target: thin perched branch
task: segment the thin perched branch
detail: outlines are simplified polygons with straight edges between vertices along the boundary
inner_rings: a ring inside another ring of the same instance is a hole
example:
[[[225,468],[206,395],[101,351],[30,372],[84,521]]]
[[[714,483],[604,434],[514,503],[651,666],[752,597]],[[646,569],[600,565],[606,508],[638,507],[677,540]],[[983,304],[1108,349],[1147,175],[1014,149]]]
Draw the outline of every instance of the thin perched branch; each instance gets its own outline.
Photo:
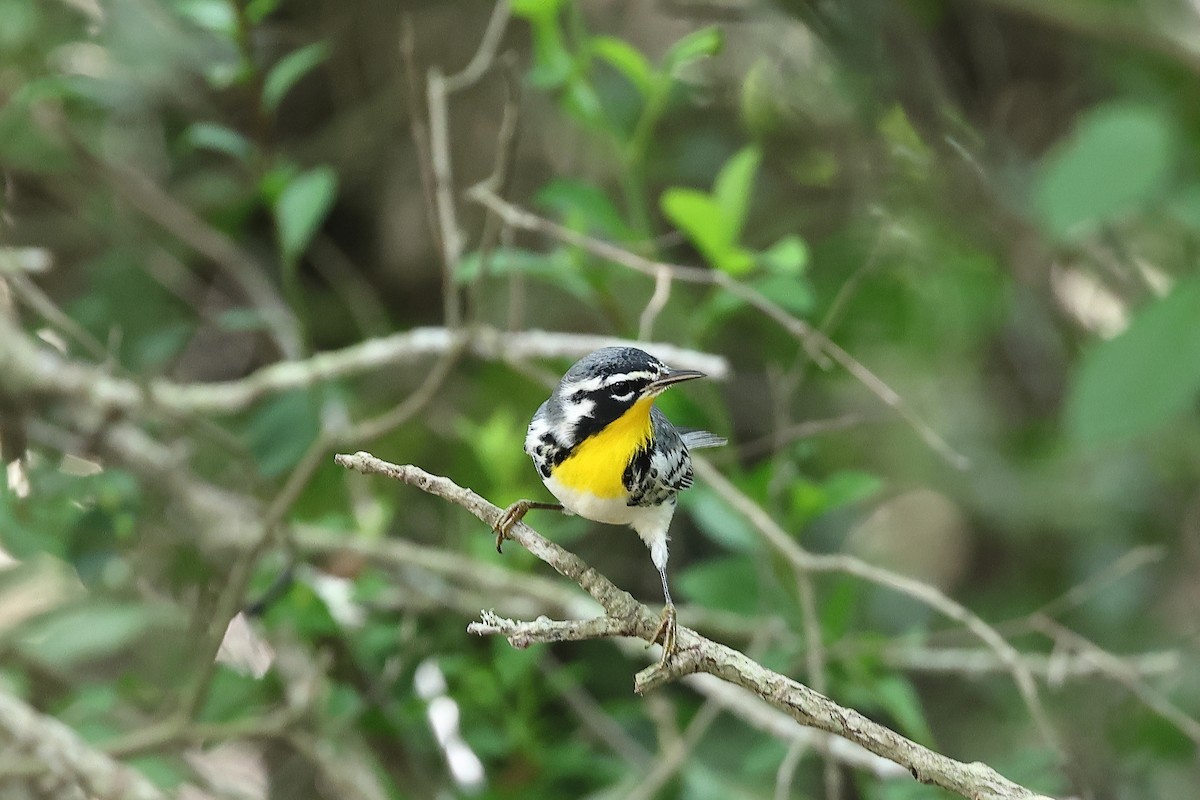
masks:
[[[655,664],[635,676],[635,690],[644,693],[683,676],[700,672],[709,673],[751,691],[802,724],[841,736],[901,765],[922,782],[940,786],[972,800],[1009,800],[1042,796],[1005,778],[983,763],[963,763],[925,748],[791,679],[767,669],[740,652],[710,640],[686,627],[678,628],[679,653],[667,666]],[[541,619],[530,622],[516,622],[488,615],[482,621],[488,631],[518,638],[522,645],[538,641],[561,641],[572,637],[571,625],[590,635],[602,630],[652,641],[658,628],[658,615],[619,588],[577,556],[549,541],[521,522],[509,532],[512,539],[588,592],[605,610],[608,621],[588,620],[574,623]],[[343,468],[390,477],[459,505],[492,526],[503,510],[446,478],[430,474],[414,466],[390,464],[364,452],[334,457]]]

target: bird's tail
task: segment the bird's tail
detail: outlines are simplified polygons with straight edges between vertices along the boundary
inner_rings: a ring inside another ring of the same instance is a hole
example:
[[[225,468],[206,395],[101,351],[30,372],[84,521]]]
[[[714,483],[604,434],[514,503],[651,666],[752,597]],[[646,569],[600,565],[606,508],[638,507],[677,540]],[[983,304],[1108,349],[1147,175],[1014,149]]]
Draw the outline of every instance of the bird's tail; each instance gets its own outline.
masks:
[[[722,446],[727,443],[727,439],[711,432],[700,430],[683,430],[680,432],[684,443],[689,450],[712,448]]]

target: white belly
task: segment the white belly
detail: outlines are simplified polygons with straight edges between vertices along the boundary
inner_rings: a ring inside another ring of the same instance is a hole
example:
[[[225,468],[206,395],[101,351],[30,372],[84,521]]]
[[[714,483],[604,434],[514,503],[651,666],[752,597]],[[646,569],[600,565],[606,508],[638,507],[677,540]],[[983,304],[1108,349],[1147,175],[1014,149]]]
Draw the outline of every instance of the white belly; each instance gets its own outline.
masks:
[[[674,498],[658,506],[628,506],[624,496],[610,499],[600,498],[588,493],[580,492],[564,485],[551,476],[543,480],[548,489],[563,505],[566,510],[590,520],[610,524],[631,525],[651,551],[653,562],[660,570],[665,569],[668,556],[669,527],[675,510]]]
[[[549,490],[563,505],[567,511],[591,520],[609,524],[632,524],[637,517],[638,508],[628,506],[624,495],[614,498],[602,498],[586,492],[581,492],[566,486],[552,476],[544,479],[544,483]]]

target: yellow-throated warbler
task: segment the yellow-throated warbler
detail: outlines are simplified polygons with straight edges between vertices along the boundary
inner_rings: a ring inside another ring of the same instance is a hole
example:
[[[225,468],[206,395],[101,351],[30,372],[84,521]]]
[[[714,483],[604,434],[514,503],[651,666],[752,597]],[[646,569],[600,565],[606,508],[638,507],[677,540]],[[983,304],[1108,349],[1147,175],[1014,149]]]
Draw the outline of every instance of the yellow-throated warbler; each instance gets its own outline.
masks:
[[[647,545],[661,578],[666,605],[655,641],[662,640],[664,665],[675,651],[675,612],[667,583],[668,531],[675,509],[677,493],[693,484],[690,449],[721,446],[726,440],[710,432],[678,430],[653,404],[655,398],[675,383],[705,377],[700,371],[671,369],[645,351],[630,347],[608,347],[585,356],[568,370],[549,399],[540,406],[529,425],[525,446],[546,486],[562,505],[522,500],[510,506],[497,522],[497,549],[512,526],[533,508],[560,510],[602,523],[631,525]]]

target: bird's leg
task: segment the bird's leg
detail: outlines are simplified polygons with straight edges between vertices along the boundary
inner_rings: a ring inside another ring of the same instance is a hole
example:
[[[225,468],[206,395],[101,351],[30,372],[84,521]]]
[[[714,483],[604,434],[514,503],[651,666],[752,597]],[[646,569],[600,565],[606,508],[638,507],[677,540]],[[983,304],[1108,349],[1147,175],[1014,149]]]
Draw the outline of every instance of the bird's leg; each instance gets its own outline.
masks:
[[[502,542],[509,537],[509,533],[514,525],[521,521],[528,511],[535,509],[564,511],[562,504],[531,501],[523,499],[511,504],[497,519],[492,527],[496,534],[496,548],[498,553],[502,553]]]
[[[660,661],[660,667],[665,668],[677,649],[676,634],[677,625],[675,608],[671,599],[664,567],[660,567],[659,571],[662,582],[666,604],[662,616],[660,624],[651,642],[662,642],[662,653]]]

